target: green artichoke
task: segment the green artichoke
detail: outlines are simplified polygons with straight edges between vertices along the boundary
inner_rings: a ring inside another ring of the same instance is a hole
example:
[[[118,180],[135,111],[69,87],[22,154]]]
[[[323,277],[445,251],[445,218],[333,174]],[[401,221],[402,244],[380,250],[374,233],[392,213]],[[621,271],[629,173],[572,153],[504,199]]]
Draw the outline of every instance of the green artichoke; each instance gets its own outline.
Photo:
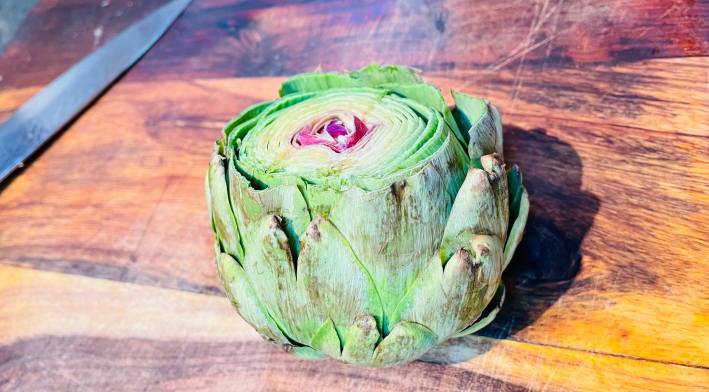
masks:
[[[501,276],[522,236],[530,203],[517,166],[504,170],[502,142],[502,126],[498,110],[487,101],[452,91],[457,107],[449,110],[438,88],[422,81],[417,70],[400,66],[379,66],[375,64],[355,72],[300,74],[283,83],[279,99],[249,107],[224,127],[222,138],[215,143],[206,180],[207,199],[214,233],[218,272],[232,306],[267,340],[302,358],[332,357],[347,363],[376,367],[391,367],[412,361],[440,342],[477,331],[493,320],[505,296]]]

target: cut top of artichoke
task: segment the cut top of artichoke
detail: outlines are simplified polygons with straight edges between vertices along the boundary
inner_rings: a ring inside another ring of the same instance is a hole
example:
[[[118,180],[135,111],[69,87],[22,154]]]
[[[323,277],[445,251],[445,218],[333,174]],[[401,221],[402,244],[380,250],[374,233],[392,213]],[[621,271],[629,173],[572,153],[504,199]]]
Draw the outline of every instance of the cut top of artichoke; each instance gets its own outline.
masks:
[[[442,149],[451,133],[440,113],[411,99],[404,98],[387,90],[364,87],[327,89],[317,93],[303,93],[285,97],[265,108],[242,139],[237,140],[239,169],[251,173],[257,173],[256,177],[268,185],[283,183],[283,177],[296,176],[307,182],[340,190],[354,184],[362,186],[367,180],[387,178],[387,184],[415,173]],[[337,142],[331,135],[322,132],[322,128],[331,122],[341,124],[348,134],[356,132],[356,121],[361,121],[367,129],[361,139],[349,146],[342,144],[338,147]],[[302,142],[303,135],[310,136],[319,132],[321,142],[315,141],[310,144]],[[329,138],[333,141],[328,143],[324,141]]]

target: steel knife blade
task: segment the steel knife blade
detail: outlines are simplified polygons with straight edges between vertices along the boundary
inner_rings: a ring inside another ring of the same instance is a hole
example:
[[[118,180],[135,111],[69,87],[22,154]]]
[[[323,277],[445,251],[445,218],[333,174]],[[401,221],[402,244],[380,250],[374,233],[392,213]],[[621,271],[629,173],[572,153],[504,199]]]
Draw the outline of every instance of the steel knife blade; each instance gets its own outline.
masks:
[[[84,58],[54,80],[17,110],[9,119],[0,126],[0,183],[48,140],[86,108],[150,49],[174,22],[192,0],[173,0],[124,30],[115,37]]]

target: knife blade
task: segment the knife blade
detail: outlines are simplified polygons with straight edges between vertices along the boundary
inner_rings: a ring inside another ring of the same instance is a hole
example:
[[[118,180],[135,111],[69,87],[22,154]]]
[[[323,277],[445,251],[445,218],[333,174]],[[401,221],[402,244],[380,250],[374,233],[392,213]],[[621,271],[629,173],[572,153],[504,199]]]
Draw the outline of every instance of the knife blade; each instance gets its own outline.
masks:
[[[147,52],[167,30],[192,0],[173,0],[129,27],[59,76],[17,110],[7,121],[0,126],[0,182],[24,162],[27,158],[87,107]]]

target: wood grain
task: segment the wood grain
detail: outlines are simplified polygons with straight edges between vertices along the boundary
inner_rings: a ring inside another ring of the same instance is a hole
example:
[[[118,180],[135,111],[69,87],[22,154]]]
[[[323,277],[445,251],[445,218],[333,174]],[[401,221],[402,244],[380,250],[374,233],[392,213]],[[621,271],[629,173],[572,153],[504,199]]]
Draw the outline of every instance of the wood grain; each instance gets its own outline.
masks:
[[[709,366],[709,330],[705,327],[709,306],[704,255],[709,254],[707,216],[709,205],[708,138],[698,135],[607,124],[610,120],[577,120],[574,112],[557,110],[549,119],[532,114],[533,99],[520,95],[511,114],[508,102],[500,98],[499,106],[505,113],[506,157],[521,166],[531,197],[531,218],[520,254],[505,278],[511,293],[500,317],[484,334],[494,337],[698,366]],[[210,141],[217,138],[221,124],[247,105],[274,97],[280,78],[237,79],[122,83],[113,89],[0,194],[0,263],[66,272],[203,293],[222,294],[212,261],[211,238],[201,187]],[[637,63],[636,73],[651,76],[661,85],[673,85],[672,73],[652,72],[663,67],[653,63],[642,69]],[[443,88],[457,79],[431,78]],[[685,119],[699,118],[702,108],[697,106]],[[561,73],[555,81],[575,80],[569,75]],[[695,99],[704,100],[709,93],[697,90]],[[592,93],[577,92],[590,101],[597,99]],[[635,114],[619,111],[614,115],[622,119]],[[654,118],[670,115],[660,109]],[[689,59],[689,69],[701,59]],[[644,83],[636,88],[650,90]]]
[[[709,2],[704,0],[556,1],[504,1],[197,0],[137,66],[25,167],[0,185],[0,390],[301,390],[649,391],[709,391],[709,268],[709,56]],[[321,63],[326,70],[353,69],[374,61],[422,67],[426,80],[439,86],[450,103],[449,87],[491,100],[503,114],[506,159],[521,166],[532,207],[525,237],[504,279],[507,289],[506,303],[496,321],[478,335],[439,346],[419,362],[389,370],[362,369],[328,361],[302,361],[264,343],[227,304],[215,268],[202,182],[212,145],[224,123],[251,104],[275,98],[284,75],[308,71]],[[0,122],[66,68],[166,0],[73,0],[41,0],[0,59]]]
[[[546,131],[508,129],[508,157],[527,169],[525,179],[530,189],[533,217],[520,257],[512,267],[507,281],[512,298],[529,298],[509,306],[488,333],[498,337],[514,334],[517,339],[672,361],[704,365],[707,352],[706,340],[693,332],[706,330],[705,317],[709,312],[705,287],[709,232],[705,218],[709,212],[705,152],[709,146],[706,138],[656,133],[649,140],[642,131],[609,126],[590,130],[585,123],[548,121]],[[566,280],[573,274],[575,250],[570,245],[579,243],[582,251],[580,270],[571,282]],[[538,319],[529,321],[534,302],[546,312]],[[550,146],[549,159],[528,152],[541,150]],[[581,164],[584,170],[575,177],[568,164]],[[522,120],[516,126],[534,129],[534,121]],[[580,242],[575,242],[579,235],[591,220],[592,225]],[[568,145],[574,146],[576,156],[563,155]],[[548,310],[542,304],[555,301]]]
[[[0,304],[0,326],[3,332],[0,356],[0,391],[77,390],[131,390],[158,389],[180,390],[297,391],[305,388],[320,391],[463,391],[596,391],[600,389],[635,391],[707,391],[709,370],[629,359],[481,337],[471,337],[453,340],[430,353],[421,361],[393,369],[369,369],[343,365],[333,360],[309,361],[298,359],[264,342],[231,308],[225,298],[57,273],[0,266],[0,297],[7,299]]]
[[[427,73],[428,80],[440,86],[449,103],[453,104],[449,88],[488,98],[502,108],[501,114],[508,122],[514,122],[521,117],[542,117],[546,119],[571,120],[590,123],[593,127],[609,125],[674,134],[709,136],[709,57],[657,59],[617,65],[583,65],[570,67],[539,69],[522,62],[516,69],[494,71],[456,70]]]
[[[582,64],[617,64],[654,58],[700,56],[709,54],[709,3],[705,0],[636,0],[619,2],[536,0],[522,4],[514,0],[465,1],[379,0],[298,1],[196,0],[165,36],[128,75],[128,80],[161,80],[228,77],[288,75],[312,70],[321,62],[326,69],[356,69],[373,61],[411,65],[428,71],[515,69],[521,62],[538,69],[575,66]],[[43,0],[33,11],[0,61],[1,89],[45,84],[94,49],[94,30],[102,26],[101,43],[166,0],[113,0],[106,8],[91,0]]]
[[[0,59],[0,89],[43,85],[47,84],[85,56],[109,40],[130,25],[168,1],[162,0],[111,0],[107,2],[91,0],[40,0],[21,25]]]

